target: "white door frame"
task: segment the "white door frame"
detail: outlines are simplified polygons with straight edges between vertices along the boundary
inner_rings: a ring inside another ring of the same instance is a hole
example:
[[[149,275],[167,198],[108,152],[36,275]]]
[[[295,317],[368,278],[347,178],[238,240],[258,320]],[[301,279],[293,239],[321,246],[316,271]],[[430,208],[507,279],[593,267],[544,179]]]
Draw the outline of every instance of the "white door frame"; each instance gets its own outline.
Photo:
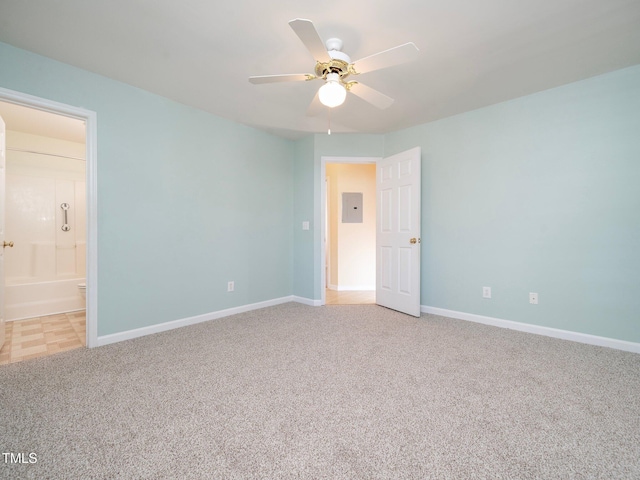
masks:
[[[97,253],[97,118],[96,112],[7,89],[0,87],[0,101],[11,103],[81,120],[85,122],[86,135],[85,140],[87,219],[87,224],[86,292],[86,343],[89,348],[98,346],[98,335],[97,300],[98,296]]]
[[[327,214],[326,209],[326,201],[327,197],[326,184],[326,163],[370,164],[376,164],[383,157],[347,157],[321,156],[320,187],[321,195],[320,206],[321,210],[320,214],[321,232],[321,240],[327,238],[326,225],[325,219]],[[322,245],[319,271],[320,271],[321,298],[320,305],[326,305],[326,271],[325,245]]]
[[[329,280],[331,276],[331,270],[330,266],[331,260],[330,244],[331,228],[329,222],[329,214],[327,210],[331,210],[331,202],[326,192],[330,191],[331,185],[330,178],[326,176],[326,171],[325,173],[325,209],[323,217],[322,217],[325,230],[323,232],[324,234],[323,239],[324,243],[323,247],[323,251],[325,255],[325,281],[323,289],[326,290],[329,286]]]

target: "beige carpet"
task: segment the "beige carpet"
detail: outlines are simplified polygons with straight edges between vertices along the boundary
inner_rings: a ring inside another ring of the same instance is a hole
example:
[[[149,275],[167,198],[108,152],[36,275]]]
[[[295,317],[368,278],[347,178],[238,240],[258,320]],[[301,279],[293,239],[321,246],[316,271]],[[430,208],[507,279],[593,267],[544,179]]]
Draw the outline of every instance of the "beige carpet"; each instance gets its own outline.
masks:
[[[0,478],[75,479],[102,478],[291,479],[534,478],[626,479],[640,478],[640,355],[428,315],[414,319],[374,305],[310,307],[291,303],[91,350],[83,349],[0,367],[0,448],[3,452],[37,454],[37,464],[10,464],[0,460]]]

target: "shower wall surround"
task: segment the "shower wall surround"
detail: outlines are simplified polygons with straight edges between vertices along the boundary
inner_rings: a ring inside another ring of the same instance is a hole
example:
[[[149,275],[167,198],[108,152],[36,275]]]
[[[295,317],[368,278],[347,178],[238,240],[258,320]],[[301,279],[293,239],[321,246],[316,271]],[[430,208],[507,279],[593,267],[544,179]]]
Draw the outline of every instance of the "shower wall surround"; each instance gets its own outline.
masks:
[[[6,238],[14,242],[14,248],[5,252],[5,280],[7,285],[11,285],[85,277],[86,236],[85,161],[76,159],[84,157],[84,144],[60,140],[7,130],[6,221]]]

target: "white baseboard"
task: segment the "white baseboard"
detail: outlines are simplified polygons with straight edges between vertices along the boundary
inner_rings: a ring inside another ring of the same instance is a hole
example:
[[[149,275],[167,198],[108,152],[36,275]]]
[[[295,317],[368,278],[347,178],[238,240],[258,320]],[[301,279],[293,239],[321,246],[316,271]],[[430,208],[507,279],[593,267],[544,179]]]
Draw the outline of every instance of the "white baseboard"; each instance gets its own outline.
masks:
[[[311,306],[319,306],[323,305],[321,300],[308,299],[310,298],[296,296],[292,296],[291,301]]]
[[[640,343],[636,343],[632,342],[582,333],[523,323],[468,313],[421,305],[421,312],[474,322],[504,328],[567,340],[593,345],[605,347],[636,353],[640,353]]]
[[[232,308],[163,323],[117,333],[97,337],[97,346],[102,346],[136,338],[152,334],[192,325],[249,311],[294,301],[299,301],[292,296],[288,296],[279,298]]]
[[[541,326],[484,316],[422,305],[421,312],[494,326],[593,345],[612,348],[635,353],[640,353],[640,343],[638,343]],[[295,302],[311,306],[321,306],[321,301],[293,295],[218,311],[140,328],[98,337],[96,346],[102,346],[191,325],[221,318],[228,316],[290,302]]]

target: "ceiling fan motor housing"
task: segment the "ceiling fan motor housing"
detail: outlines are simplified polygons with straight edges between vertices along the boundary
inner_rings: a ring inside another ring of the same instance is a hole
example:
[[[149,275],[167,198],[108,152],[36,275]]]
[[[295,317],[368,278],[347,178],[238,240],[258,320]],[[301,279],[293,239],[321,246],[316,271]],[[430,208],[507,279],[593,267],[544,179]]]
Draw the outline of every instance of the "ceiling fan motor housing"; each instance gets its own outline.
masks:
[[[322,78],[326,80],[326,76],[331,73],[338,74],[341,79],[346,78],[350,73],[349,68],[349,64],[343,60],[337,59],[333,59],[329,62],[319,62],[316,64],[315,71],[316,76]]]
[[[326,80],[327,74],[334,73],[338,74],[341,80],[347,77],[351,72],[348,65],[351,63],[350,57],[345,53],[341,51],[343,44],[342,40],[337,38],[331,38],[326,41],[327,52],[331,58],[330,62],[317,62],[315,70],[316,76]]]

